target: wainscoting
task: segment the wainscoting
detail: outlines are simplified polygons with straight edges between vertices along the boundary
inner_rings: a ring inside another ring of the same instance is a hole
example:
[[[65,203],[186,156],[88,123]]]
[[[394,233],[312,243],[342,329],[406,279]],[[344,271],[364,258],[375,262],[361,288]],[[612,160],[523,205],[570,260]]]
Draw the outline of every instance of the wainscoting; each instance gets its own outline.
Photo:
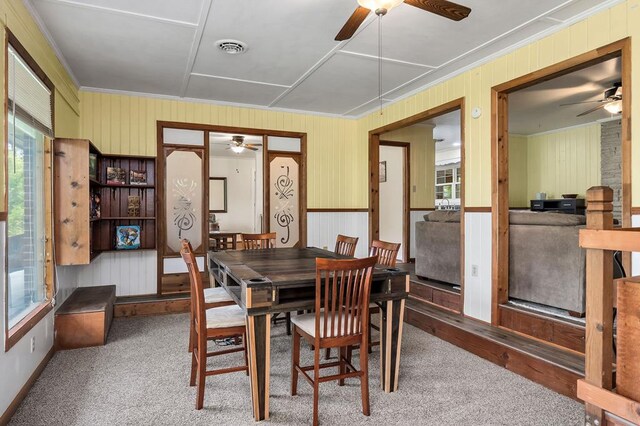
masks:
[[[81,268],[78,278],[78,283],[80,287],[100,285],[116,285],[116,297],[149,294],[155,294],[157,290],[157,252],[154,250],[144,251],[113,253],[103,253],[90,264]]]
[[[355,256],[358,257],[367,257],[369,244],[368,212],[364,211],[350,212],[330,211],[322,212],[311,212],[307,213],[307,245],[322,248],[326,247],[329,250],[333,250],[335,246],[336,235],[341,234],[359,238]]]
[[[464,283],[464,315],[490,323],[491,319],[491,308],[492,286],[491,280],[492,252],[492,225],[491,212],[465,212],[465,260]]]

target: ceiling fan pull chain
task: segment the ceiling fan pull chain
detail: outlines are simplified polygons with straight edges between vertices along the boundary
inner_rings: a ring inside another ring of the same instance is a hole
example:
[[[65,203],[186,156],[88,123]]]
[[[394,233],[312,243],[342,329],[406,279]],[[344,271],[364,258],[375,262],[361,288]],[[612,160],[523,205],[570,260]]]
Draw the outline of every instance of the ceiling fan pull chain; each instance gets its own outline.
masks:
[[[378,16],[378,82],[380,111],[380,115],[383,115],[382,106],[382,27],[381,23],[383,14],[381,12]]]

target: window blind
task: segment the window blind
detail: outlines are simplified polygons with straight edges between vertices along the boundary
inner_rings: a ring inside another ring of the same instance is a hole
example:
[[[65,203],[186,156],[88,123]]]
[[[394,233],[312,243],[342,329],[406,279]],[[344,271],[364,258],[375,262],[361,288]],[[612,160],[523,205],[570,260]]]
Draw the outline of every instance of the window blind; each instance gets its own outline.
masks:
[[[29,124],[47,136],[53,136],[51,94],[49,88],[41,81],[24,61],[10,45],[8,51],[8,98],[9,102],[8,107],[10,111],[14,112],[16,117]]]

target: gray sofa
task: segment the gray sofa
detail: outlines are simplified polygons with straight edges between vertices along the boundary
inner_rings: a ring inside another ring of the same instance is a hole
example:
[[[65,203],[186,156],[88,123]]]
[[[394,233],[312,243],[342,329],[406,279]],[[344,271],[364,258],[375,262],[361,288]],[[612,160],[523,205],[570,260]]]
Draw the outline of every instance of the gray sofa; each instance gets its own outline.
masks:
[[[586,216],[556,213],[540,213],[524,211],[511,211],[510,216],[509,261],[509,297],[551,306],[581,314],[585,312],[586,253],[578,245],[579,231],[586,223]]]
[[[457,285],[461,284],[460,273],[460,211],[432,211],[424,216],[424,221],[416,223],[416,254],[415,258],[416,274],[421,277]]]

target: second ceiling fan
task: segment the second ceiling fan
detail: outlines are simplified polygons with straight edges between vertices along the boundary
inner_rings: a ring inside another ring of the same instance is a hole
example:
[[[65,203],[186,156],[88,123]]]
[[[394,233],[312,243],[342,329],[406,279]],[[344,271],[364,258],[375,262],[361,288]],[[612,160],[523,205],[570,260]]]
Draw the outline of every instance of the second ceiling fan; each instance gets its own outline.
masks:
[[[349,39],[352,37],[371,11],[380,16],[386,14],[388,10],[404,2],[405,3],[415,7],[444,17],[455,21],[459,21],[467,17],[472,12],[470,8],[445,0],[358,0],[358,7],[344,25],[335,38],[336,41],[341,41]]]

